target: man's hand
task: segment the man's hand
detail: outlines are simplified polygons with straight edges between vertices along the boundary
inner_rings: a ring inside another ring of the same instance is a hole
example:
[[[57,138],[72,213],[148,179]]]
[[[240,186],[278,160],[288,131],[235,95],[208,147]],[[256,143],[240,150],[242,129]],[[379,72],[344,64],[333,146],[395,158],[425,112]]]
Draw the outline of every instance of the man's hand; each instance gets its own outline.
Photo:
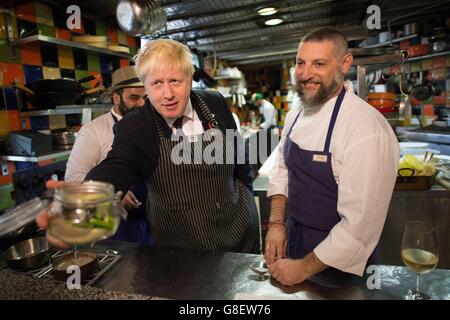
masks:
[[[281,283],[281,284],[290,286],[301,283],[309,278],[314,275],[326,269],[328,266],[321,261],[312,251],[305,258],[301,259],[280,259],[269,265],[269,269],[271,276]]]
[[[47,208],[39,213],[36,218],[36,222],[39,227],[44,230],[48,229],[49,221],[49,209]],[[55,238],[48,234],[48,231],[47,234],[47,239],[50,244],[56,247],[63,248],[61,249],[66,249],[70,247],[70,245],[59,240]],[[64,184],[65,183],[61,181],[47,180],[46,185],[47,189],[54,189]]]
[[[266,263],[270,264],[274,262],[279,259],[281,259],[285,257],[286,248],[287,244],[287,239],[286,228],[284,224],[272,224],[269,228],[265,241],[265,255],[264,253]]]
[[[121,204],[127,211],[138,208],[142,205],[142,203],[138,201],[133,192],[129,191],[128,191],[126,195],[124,197],[121,202]]]

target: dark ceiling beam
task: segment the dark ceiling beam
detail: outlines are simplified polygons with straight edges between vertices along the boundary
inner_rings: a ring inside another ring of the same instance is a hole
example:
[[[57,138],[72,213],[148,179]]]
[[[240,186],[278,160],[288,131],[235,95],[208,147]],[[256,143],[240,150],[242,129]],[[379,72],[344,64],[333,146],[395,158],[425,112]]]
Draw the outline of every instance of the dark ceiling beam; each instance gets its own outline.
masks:
[[[228,17],[224,18],[219,18],[224,15],[223,13],[210,17],[216,21],[209,23],[196,24],[192,16],[188,19],[190,26],[173,29],[170,29],[165,32],[166,36],[174,33],[194,31],[214,28],[218,28],[232,24],[247,22],[250,20],[268,19],[268,16],[259,16],[256,11],[251,14],[247,14],[230,19]],[[308,15],[308,11],[324,9],[332,10],[336,8],[342,8],[342,3],[330,3],[329,5],[325,5],[320,1],[318,1],[313,3],[303,4],[283,7],[279,9],[276,15],[291,14],[305,13],[306,17]],[[361,0],[353,0],[345,3],[345,5],[359,4],[361,6]],[[178,19],[174,20],[168,20],[172,22],[183,19]]]
[[[186,19],[194,17],[192,16],[199,17],[209,16],[213,15],[233,12],[237,10],[245,10],[257,8],[266,6],[271,5],[276,5],[280,3],[280,1],[258,1],[259,2],[254,1],[253,3],[249,4],[233,6],[227,7],[228,8],[209,10],[206,6],[205,10],[198,12],[194,12],[184,13],[172,15],[168,15],[168,20]],[[172,7],[177,5],[168,6],[164,4],[164,8]],[[225,2],[233,2],[228,0],[222,0]],[[333,1],[335,0],[324,0],[327,2]],[[184,0],[181,6],[185,5]]]

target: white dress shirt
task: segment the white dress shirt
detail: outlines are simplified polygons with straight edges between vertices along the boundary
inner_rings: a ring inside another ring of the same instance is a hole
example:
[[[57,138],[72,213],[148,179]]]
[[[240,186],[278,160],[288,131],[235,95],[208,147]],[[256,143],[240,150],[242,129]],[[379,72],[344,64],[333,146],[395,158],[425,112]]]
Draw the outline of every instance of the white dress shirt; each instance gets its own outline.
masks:
[[[268,129],[271,125],[276,126],[277,124],[275,116],[275,107],[268,101],[264,99],[263,99],[260,107],[260,111],[261,111],[264,117],[264,122],[259,125],[263,129]]]
[[[182,126],[182,131],[185,136],[191,136],[198,135],[204,133],[203,125],[197,114],[192,106],[190,98],[189,100],[187,106],[183,115],[184,116]],[[172,126],[176,119],[168,119],[164,118],[169,127],[175,132],[177,130]]]
[[[325,264],[346,272],[362,275],[368,258],[378,243],[386,217],[396,178],[399,159],[399,147],[395,134],[386,119],[374,108],[354,94],[351,82],[345,82],[346,93],[337,118],[330,144],[330,151],[332,155],[332,169],[338,188],[338,197],[337,210],[341,219],[333,228],[328,236],[313,250],[317,257]],[[318,113],[311,115],[301,114],[289,137],[302,149],[316,151],[323,150],[336,96],[325,103]],[[285,137],[302,107],[299,105],[287,114],[275,165],[269,175],[268,196],[279,194],[288,196],[288,172],[283,155]]]
[[[80,182],[84,180],[88,172],[103,160],[104,160],[111,148],[114,137],[113,128],[115,122],[111,114],[112,113],[119,121],[122,117],[120,114],[116,113],[112,107],[111,111],[94,119],[90,122],[83,125],[78,134],[74,145],[71,152],[66,166],[65,179],[66,182]]]

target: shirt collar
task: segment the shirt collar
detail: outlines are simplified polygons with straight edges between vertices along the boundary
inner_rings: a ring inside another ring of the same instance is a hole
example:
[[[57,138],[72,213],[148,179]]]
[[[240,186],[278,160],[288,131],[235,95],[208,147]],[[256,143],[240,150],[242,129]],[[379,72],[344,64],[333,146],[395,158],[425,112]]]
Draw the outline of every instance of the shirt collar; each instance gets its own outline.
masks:
[[[191,103],[191,99],[189,99],[185,110],[183,114],[183,116],[189,118],[187,119],[193,120],[193,108]],[[176,119],[170,119],[164,118],[169,127],[173,127],[172,126]]]
[[[123,118],[122,115],[121,115],[118,113],[114,111],[114,107],[112,107],[111,110],[111,112],[117,119],[119,121]]]

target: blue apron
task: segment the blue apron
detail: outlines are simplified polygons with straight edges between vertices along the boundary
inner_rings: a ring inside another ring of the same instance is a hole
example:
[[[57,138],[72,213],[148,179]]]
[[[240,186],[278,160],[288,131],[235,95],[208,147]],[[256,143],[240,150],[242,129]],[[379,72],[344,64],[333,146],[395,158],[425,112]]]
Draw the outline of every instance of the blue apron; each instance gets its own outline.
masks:
[[[288,171],[288,204],[287,208],[288,216],[287,226],[288,236],[287,256],[294,259],[299,259],[313,251],[315,247],[327,237],[331,229],[341,220],[337,211],[338,193],[338,186],[335,180],[332,169],[332,155],[329,151],[330,143],[334,127],[345,93],[345,88],[343,88],[337,98],[330,121],[323,151],[311,151],[302,149],[289,138],[290,134],[298,119],[301,112],[297,115],[287,135],[284,147],[284,156]]]

